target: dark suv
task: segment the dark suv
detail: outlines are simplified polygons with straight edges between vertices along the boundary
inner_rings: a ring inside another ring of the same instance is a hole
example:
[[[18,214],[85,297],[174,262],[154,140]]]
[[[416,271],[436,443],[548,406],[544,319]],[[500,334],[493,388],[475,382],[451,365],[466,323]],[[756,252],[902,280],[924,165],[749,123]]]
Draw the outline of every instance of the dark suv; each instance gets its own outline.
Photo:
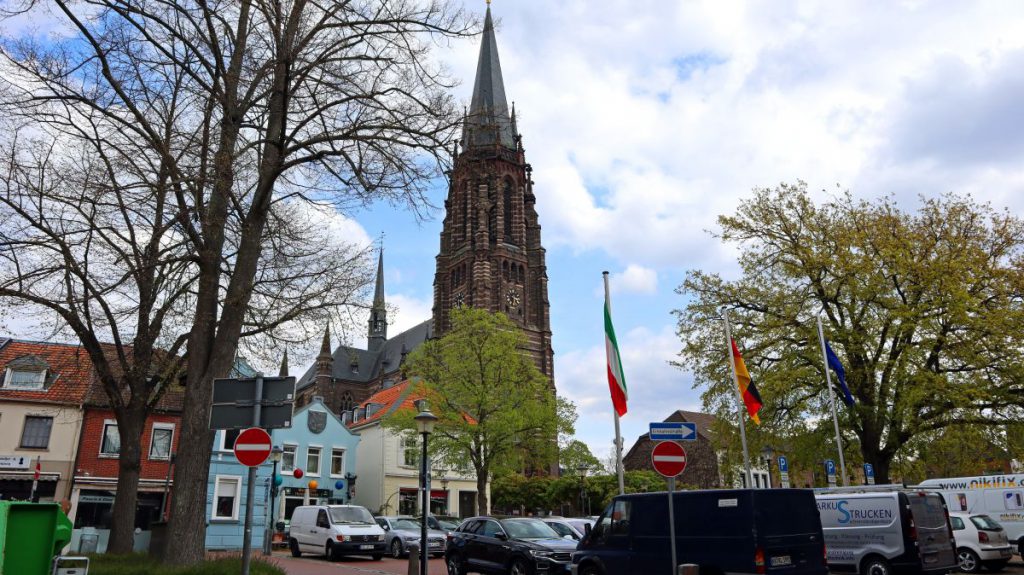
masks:
[[[569,573],[572,552],[576,549],[576,541],[562,538],[550,527],[541,520],[533,518],[517,518],[499,519],[491,517],[476,517],[465,520],[456,530],[449,532],[446,550],[446,563],[449,575],[464,575],[468,572],[493,573],[516,575],[560,575]]]

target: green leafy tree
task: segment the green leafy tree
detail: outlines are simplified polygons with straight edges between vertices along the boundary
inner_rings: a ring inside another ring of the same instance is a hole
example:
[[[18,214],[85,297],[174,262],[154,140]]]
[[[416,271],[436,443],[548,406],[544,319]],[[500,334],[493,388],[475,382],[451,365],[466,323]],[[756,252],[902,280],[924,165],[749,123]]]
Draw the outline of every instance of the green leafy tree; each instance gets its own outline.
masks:
[[[573,439],[567,442],[565,446],[559,450],[559,464],[565,474],[578,474],[580,469],[585,469],[587,473],[596,472],[600,470],[602,466],[600,461],[594,456],[587,445],[581,441]]]
[[[439,339],[426,342],[408,356],[404,373],[422,381],[423,393],[431,399],[431,407],[439,418],[430,442],[438,458],[453,468],[470,468],[476,473],[479,510],[488,511],[487,486],[491,476],[504,473],[545,469],[557,459],[557,437],[572,433],[576,417],[574,404],[556,396],[550,382],[522,350],[526,343],[524,334],[504,315],[473,308],[453,310],[451,331]],[[414,413],[408,410],[391,414],[385,424],[396,430],[415,430]]]
[[[830,417],[815,317],[820,315],[832,347],[845,365],[847,381],[857,403],[850,409],[840,403],[840,425],[847,441],[855,441],[864,460],[874,465],[878,482],[888,482],[893,461],[908,442],[954,425],[994,425],[1019,419],[1024,403],[1024,348],[1020,326],[1024,317],[1024,223],[1017,217],[957,195],[922,200],[916,213],[903,212],[892,199],[856,200],[848,192],[817,206],[802,183],[755,191],[753,197],[741,203],[736,215],[719,217],[720,239],[739,248],[740,278],[729,281],[716,274],[691,270],[677,292],[688,297],[685,308],[675,311],[683,344],[679,366],[693,371],[707,406],[720,413],[733,412],[734,393],[721,320],[721,308],[729,308],[739,346],[766,403],[762,416],[765,428],[787,431],[806,418]]]

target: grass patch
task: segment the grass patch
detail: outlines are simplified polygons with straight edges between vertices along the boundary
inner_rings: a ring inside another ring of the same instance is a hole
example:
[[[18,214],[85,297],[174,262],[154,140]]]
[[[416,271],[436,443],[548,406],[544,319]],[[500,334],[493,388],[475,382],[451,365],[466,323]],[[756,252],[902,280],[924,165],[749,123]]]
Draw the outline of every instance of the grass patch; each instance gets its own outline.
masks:
[[[89,575],[236,575],[241,572],[242,561],[240,556],[223,557],[207,560],[200,564],[186,567],[163,565],[147,555],[143,554],[117,555],[101,554],[99,555],[90,555]],[[250,569],[251,575],[286,575],[284,570],[275,563],[262,558],[252,557]]]

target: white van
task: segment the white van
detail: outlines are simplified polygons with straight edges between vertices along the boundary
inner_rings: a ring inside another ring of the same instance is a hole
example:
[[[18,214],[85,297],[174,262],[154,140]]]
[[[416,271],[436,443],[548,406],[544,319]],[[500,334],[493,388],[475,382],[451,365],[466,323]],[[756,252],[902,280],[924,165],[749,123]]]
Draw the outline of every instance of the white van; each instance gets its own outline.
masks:
[[[375,560],[380,560],[386,550],[385,533],[365,507],[351,505],[311,505],[296,507],[291,518],[289,530],[289,544],[292,556],[299,557],[303,552],[314,553],[323,553],[328,559],[336,560],[345,555],[369,555]]]
[[[1024,473],[953,478],[930,479],[921,483],[921,487],[937,491],[943,495],[950,511],[963,511],[975,514],[986,514],[1003,526],[1016,552],[1024,557]]]
[[[834,570],[853,570],[865,575],[890,575],[894,573],[911,573],[929,575],[943,574],[958,567],[955,543],[951,531],[947,510],[942,498],[936,493],[914,492],[894,489],[884,491],[855,491],[850,489],[816,490],[816,496],[826,547],[828,566]]]

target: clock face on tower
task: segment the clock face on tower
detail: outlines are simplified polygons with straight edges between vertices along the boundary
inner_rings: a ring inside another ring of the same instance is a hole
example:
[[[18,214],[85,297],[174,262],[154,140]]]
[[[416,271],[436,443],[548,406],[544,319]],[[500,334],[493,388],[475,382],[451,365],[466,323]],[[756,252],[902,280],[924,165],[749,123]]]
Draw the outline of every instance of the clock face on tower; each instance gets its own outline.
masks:
[[[464,294],[460,292],[454,295],[452,301],[452,308],[458,308],[462,307],[465,303],[465,298]]]
[[[506,300],[507,304],[511,307],[518,307],[521,301],[520,296],[518,292],[515,288],[510,288],[506,294]]]

